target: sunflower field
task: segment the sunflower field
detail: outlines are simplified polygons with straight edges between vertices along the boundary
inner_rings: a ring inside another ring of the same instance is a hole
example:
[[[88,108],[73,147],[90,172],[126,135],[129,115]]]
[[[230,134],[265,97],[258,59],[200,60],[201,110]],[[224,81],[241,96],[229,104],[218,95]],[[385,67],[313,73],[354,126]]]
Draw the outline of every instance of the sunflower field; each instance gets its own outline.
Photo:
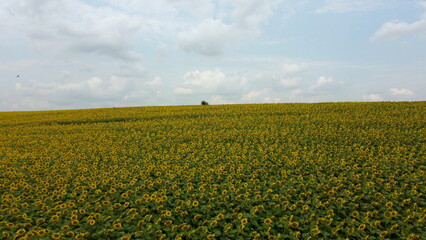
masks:
[[[143,107],[57,111],[19,112],[0,112],[0,239],[426,239],[426,102],[383,102],[371,103],[265,104]]]

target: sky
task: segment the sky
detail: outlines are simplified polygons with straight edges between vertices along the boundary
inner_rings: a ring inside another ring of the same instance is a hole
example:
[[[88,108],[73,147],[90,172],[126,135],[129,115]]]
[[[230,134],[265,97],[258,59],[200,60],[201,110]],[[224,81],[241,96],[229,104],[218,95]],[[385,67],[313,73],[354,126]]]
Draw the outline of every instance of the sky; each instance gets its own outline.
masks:
[[[25,111],[136,106],[199,105],[203,99],[211,104],[372,101],[426,101],[426,1],[412,0],[155,0],[1,0],[0,5],[0,111]]]

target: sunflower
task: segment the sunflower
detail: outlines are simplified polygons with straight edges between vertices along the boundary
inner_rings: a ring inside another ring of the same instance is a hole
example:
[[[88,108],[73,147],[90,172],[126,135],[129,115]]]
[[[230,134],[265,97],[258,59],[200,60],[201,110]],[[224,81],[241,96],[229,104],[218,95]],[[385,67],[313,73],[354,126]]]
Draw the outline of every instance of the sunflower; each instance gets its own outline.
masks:
[[[193,219],[196,221],[198,221],[201,217],[201,215],[200,214],[196,214]]]
[[[207,236],[207,239],[210,240],[215,239],[215,234],[211,234]]]
[[[361,231],[365,230],[366,226],[366,224],[362,224],[357,228]]]
[[[355,212],[352,212],[351,216],[355,218],[356,218],[361,214],[357,211],[353,211]]]
[[[170,217],[172,214],[172,212],[170,211],[165,211],[164,215],[168,217]]]
[[[270,225],[273,221],[269,218],[265,218],[267,219],[264,219],[263,223],[266,225]]]
[[[210,224],[211,227],[214,227],[218,225],[218,221],[217,220],[213,220]]]
[[[121,236],[120,240],[130,240],[131,239],[131,235],[126,235],[122,237]]]
[[[190,227],[191,226],[184,224],[186,225],[184,225],[180,228],[185,231],[187,231]]]
[[[25,235],[26,239],[27,239],[31,239],[35,236],[37,235],[33,232],[31,231]],[[24,237],[19,240],[21,240],[25,239]]]
[[[61,235],[62,234],[57,233],[53,233],[52,236],[53,239],[60,239]]]
[[[75,236],[76,239],[81,239],[85,237],[87,235],[85,233],[81,233]]]
[[[36,220],[37,225],[38,224],[41,224],[45,222],[46,220],[44,218],[40,218]]]
[[[122,228],[122,224],[120,223],[116,223],[114,224],[113,225],[114,229],[121,229]]]
[[[290,222],[290,224],[289,224],[291,228],[298,228],[299,227],[299,223],[297,222]]]
[[[71,228],[70,227],[69,225],[65,225],[61,227],[61,230],[66,231],[67,231]]]
[[[57,222],[59,220],[59,216],[58,215],[54,215],[51,217],[51,221],[53,222]]]
[[[221,213],[217,215],[216,218],[218,220],[222,220],[224,218],[224,214]]]
[[[23,235],[24,233],[25,235],[26,230],[24,229],[18,229],[20,230],[16,231],[16,234],[19,236]]]

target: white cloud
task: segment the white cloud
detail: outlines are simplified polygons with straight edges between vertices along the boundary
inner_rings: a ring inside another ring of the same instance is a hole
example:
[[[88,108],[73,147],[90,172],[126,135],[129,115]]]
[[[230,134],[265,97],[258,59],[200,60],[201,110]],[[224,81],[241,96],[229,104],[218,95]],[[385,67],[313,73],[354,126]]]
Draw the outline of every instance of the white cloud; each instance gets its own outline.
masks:
[[[216,89],[219,85],[224,84],[225,84],[226,80],[226,78],[225,74],[218,69],[214,70],[216,71],[198,71],[198,70],[186,73],[184,76],[185,84],[199,88],[203,88],[212,90]]]
[[[106,90],[109,92],[117,93],[119,92],[123,92],[129,85],[129,80],[125,78],[112,75],[110,79],[110,82]]]
[[[235,91],[240,91],[244,87],[246,83],[246,79],[242,77],[238,76],[228,76],[223,72],[219,69],[214,70],[210,70],[202,71],[197,70],[186,73],[183,77],[185,88],[190,89],[194,92],[214,94],[215,93],[227,93]]]
[[[133,39],[140,34],[142,29],[148,26],[143,16],[127,14],[119,9],[114,9],[104,6],[93,6],[88,4],[83,1],[66,1],[62,0],[52,1],[18,0],[9,9],[13,9],[13,13],[10,17],[20,22],[21,29],[30,39],[33,47],[43,53],[54,53],[68,51],[68,53],[95,54],[109,57],[126,61],[139,61],[142,55],[134,49],[132,43]]]
[[[271,7],[271,1],[263,0],[235,0],[234,3],[235,9],[232,15],[233,24],[240,29],[253,31],[257,33],[261,24],[267,21],[267,20],[273,13]]]
[[[95,88],[102,84],[103,81],[101,81],[103,80],[97,77],[92,77],[94,78],[89,79],[87,82],[90,88]]]
[[[376,93],[371,93],[373,94],[364,95],[363,98],[364,100],[371,101],[382,101],[384,100],[382,96]]]
[[[128,79],[115,76],[111,76],[109,80],[106,81],[98,77],[93,77],[85,81],[75,82],[67,82],[63,83],[57,82],[52,82],[42,83],[31,81],[24,83],[16,83],[15,87],[17,94],[21,95],[25,98],[27,103],[31,101],[35,103],[40,102],[49,103],[51,107],[59,106],[60,107],[72,107],[76,103],[80,104],[85,101],[89,106],[93,106],[111,101],[112,102],[119,103],[127,95],[132,92],[132,85]]]
[[[234,7],[232,13],[230,14],[226,8],[221,10],[226,12],[215,18],[214,17],[206,18],[196,26],[188,29],[179,33],[177,38],[179,47],[186,52],[199,54],[209,56],[215,56],[223,54],[226,47],[237,42],[240,42],[257,35],[261,32],[261,26],[273,15],[272,7],[276,3],[265,0],[236,0],[230,1]],[[230,18],[232,22],[228,23],[228,18]]]
[[[211,97],[211,103],[214,104],[233,104],[234,102],[227,100],[222,96],[220,95],[216,95]]]
[[[281,102],[281,98],[277,97],[273,98],[275,97],[271,97],[267,96],[265,98],[264,96],[263,102],[266,103],[279,103]]]
[[[282,68],[285,74],[291,74],[298,73],[307,69],[307,64],[303,63],[298,64],[296,63],[289,64],[285,63],[287,64],[283,64]]]
[[[289,78],[284,78],[280,80],[281,85],[282,85],[287,88],[295,87],[298,86],[302,79],[298,77],[293,77]]]
[[[218,55],[222,54],[224,48],[227,43],[234,40],[235,36],[233,29],[228,25],[224,24],[221,20],[215,19],[207,19],[194,29],[187,32],[180,33],[178,36],[178,44],[180,48],[187,52],[192,52],[204,55],[211,56]]]
[[[159,57],[166,57],[168,54],[168,49],[167,45],[163,44],[161,44],[157,46],[156,51]]]
[[[316,82],[311,88],[312,89],[318,89],[324,86],[329,85],[334,82],[332,77],[328,77],[320,76]]]
[[[104,0],[112,7],[122,9],[127,12],[135,14],[138,13],[148,16],[151,24],[161,24],[165,27],[175,24],[181,24],[180,19],[174,17],[180,16],[180,17],[188,15],[199,19],[211,16],[214,12],[215,8],[214,1],[208,0],[163,0],[151,1],[129,0]],[[176,22],[170,22],[171,17],[175,18]]]
[[[246,100],[245,101],[249,100],[253,100],[257,98],[262,94],[265,92],[267,92],[267,90],[253,90],[243,95],[242,100]]]
[[[391,88],[390,90],[393,96],[401,96],[405,97],[414,95],[414,93],[410,90],[402,88],[402,89],[395,88]]]
[[[304,91],[302,89],[298,88],[299,89],[295,89],[290,92],[289,98],[292,99],[297,97],[301,95],[301,93],[302,95]]]
[[[382,0],[326,0],[324,5],[319,8],[314,12],[319,13],[342,13],[356,11],[369,11],[392,4],[392,3],[396,1]]]
[[[151,81],[147,81],[146,83],[151,86],[160,86],[162,83],[162,79],[158,76],[157,76]]]
[[[273,94],[274,94],[271,89],[267,88],[263,88],[265,89],[253,90],[252,90],[246,93],[242,96],[241,100],[245,102],[254,102],[273,103],[277,103],[281,101],[281,98],[277,97],[274,97]]]
[[[403,35],[411,34],[416,33],[421,33],[426,34],[426,14],[422,19],[412,23],[403,22],[399,21],[394,21],[388,22],[383,24],[380,28],[371,38],[371,40],[380,40],[393,39]]]
[[[384,40],[393,39],[404,35],[413,34],[422,34],[426,37],[426,13],[425,11],[419,20],[409,23],[403,21],[395,20],[384,23],[373,35],[370,40]],[[420,5],[426,10],[426,2],[420,2]]]
[[[277,80],[280,84],[280,85],[286,88],[292,88],[296,87],[301,83],[303,79],[302,75],[307,69],[308,71],[308,64],[304,63],[284,63],[279,70],[279,72],[277,72],[278,76],[281,75],[281,77],[277,77],[276,75],[272,75],[273,79],[279,79]]]
[[[298,82],[295,82],[291,91],[287,95],[289,99],[291,99],[306,102],[331,101],[330,100],[334,101],[340,97],[343,88],[344,82],[342,81],[334,80],[333,77],[319,76],[315,82],[310,85],[300,83],[302,79],[298,79]]]
[[[174,91],[174,93],[181,95],[183,95],[192,94],[193,92],[193,90],[188,88],[178,87],[180,88],[175,88]]]
[[[32,66],[34,66],[38,64],[38,62],[34,60],[20,60],[18,61],[14,60],[10,60],[12,61],[2,62],[0,65],[0,70],[11,71],[12,71],[16,72],[21,70],[22,69],[28,68]]]

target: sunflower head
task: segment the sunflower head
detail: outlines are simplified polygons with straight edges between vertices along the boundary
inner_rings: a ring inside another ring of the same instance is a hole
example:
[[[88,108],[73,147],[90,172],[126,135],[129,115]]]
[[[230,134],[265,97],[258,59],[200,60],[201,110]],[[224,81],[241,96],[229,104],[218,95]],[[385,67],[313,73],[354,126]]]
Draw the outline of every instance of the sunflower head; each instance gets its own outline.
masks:
[[[299,223],[297,222],[290,222],[290,226],[291,228],[295,228],[299,227]]]
[[[265,220],[263,221],[265,225],[269,225],[273,222],[272,219],[268,218],[265,218],[267,219],[263,219]]]
[[[16,233],[18,236],[22,235],[27,231],[24,229],[19,229]]]
[[[60,239],[61,235],[58,233],[53,233],[52,236],[53,239]]]
[[[114,224],[113,225],[114,229],[121,229],[122,228],[122,224],[120,223],[116,223]]]

